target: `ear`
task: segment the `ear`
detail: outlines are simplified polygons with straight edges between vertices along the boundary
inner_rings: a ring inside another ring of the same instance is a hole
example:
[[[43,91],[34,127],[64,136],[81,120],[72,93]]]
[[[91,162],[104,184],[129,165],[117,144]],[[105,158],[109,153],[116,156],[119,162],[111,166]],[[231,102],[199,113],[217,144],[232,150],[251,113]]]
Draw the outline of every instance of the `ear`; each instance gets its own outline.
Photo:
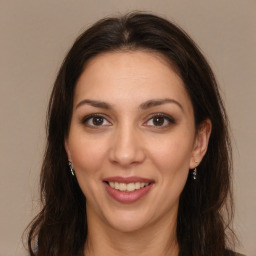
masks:
[[[212,124],[210,120],[209,119],[205,119],[207,120],[203,121],[198,130],[195,138],[194,145],[190,161],[190,169],[193,169],[197,167],[202,160],[204,156],[207,151],[209,140],[212,128]]]
[[[68,138],[65,138],[64,144],[65,150],[67,154],[68,158],[69,161],[72,162],[71,154],[69,146]]]

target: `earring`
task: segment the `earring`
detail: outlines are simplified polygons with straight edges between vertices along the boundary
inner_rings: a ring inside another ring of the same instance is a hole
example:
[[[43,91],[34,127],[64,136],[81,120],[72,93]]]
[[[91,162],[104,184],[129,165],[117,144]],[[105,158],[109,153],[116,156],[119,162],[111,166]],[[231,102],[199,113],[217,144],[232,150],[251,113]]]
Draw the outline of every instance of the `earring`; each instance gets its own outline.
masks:
[[[72,162],[69,161],[68,163],[70,168],[70,173],[71,171],[72,176],[74,176],[74,171]]]
[[[193,171],[192,176],[193,174],[193,179],[196,180],[197,178],[197,169],[195,166],[195,169]],[[199,161],[195,161],[196,165],[198,162]]]
[[[196,180],[197,178],[197,168],[195,168],[192,174],[193,175],[193,179]]]

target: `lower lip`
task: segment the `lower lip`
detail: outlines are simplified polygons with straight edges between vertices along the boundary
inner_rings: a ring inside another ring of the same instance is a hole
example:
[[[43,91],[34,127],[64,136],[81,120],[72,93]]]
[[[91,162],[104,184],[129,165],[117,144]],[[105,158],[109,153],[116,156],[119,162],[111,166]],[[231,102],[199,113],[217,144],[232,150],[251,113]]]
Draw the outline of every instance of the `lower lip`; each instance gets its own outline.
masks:
[[[123,203],[130,203],[135,202],[142,198],[143,197],[149,192],[153,185],[154,184],[149,184],[148,186],[141,188],[132,192],[125,192],[117,190],[111,187],[106,183],[104,182],[106,189],[109,195],[117,201]]]

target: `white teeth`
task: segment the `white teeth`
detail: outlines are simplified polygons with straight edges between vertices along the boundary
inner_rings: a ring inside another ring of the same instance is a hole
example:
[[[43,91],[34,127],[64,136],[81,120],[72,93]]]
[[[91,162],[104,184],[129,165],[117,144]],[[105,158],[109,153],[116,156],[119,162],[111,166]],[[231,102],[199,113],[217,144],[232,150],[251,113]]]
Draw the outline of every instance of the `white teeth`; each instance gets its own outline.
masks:
[[[126,191],[126,188],[128,186],[124,183],[120,183],[119,188],[120,191]]]
[[[130,192],[135,190],[135,183],[130,183],[128,184],[127,185],[127,191],[129,191]]]
[[[143,183],[145,182],[139,183],[141,182],[131,183],[123,183],[113,182],[109,182],[110,187],[111,187],[117,190],[127,192],[132,192],[139,189],[144,187],[148,185],[150,184],[148,183]]]
[[[114,187],[115,189],[119,189],[119,183],[115,182],[115,186]]]
[[[135,183],[135,188],[138,189],[140,189],[140,183],[138,182]]]

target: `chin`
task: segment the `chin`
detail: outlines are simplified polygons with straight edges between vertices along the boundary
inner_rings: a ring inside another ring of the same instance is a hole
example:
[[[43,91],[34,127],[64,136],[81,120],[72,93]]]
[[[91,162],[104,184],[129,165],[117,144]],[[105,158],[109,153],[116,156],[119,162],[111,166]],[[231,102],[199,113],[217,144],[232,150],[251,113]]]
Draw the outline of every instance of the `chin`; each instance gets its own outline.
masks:
[[[126,207],[122,209],[113,209],[113,208],[106,212],[105,211],[104,218],[106,223],[112,228],[117,231],[121,232],[125,232],[125,233],[142,231],[143,230],[157,222],[157,215],[158,217],[157,211],[153,211],[153,209],[149,209],[146,207],[133,207],[130,209],[126,209],[130,207]]]
[[[114,218],[116,219],[111,218],[108,222],[112,228],[116,230],[117,231],[125,233],[131,233],[142,230],[147,226],[147,222],[146,222],[145,218],[140,217],[126,214],[126,216],[122,216],[121,218]]]

